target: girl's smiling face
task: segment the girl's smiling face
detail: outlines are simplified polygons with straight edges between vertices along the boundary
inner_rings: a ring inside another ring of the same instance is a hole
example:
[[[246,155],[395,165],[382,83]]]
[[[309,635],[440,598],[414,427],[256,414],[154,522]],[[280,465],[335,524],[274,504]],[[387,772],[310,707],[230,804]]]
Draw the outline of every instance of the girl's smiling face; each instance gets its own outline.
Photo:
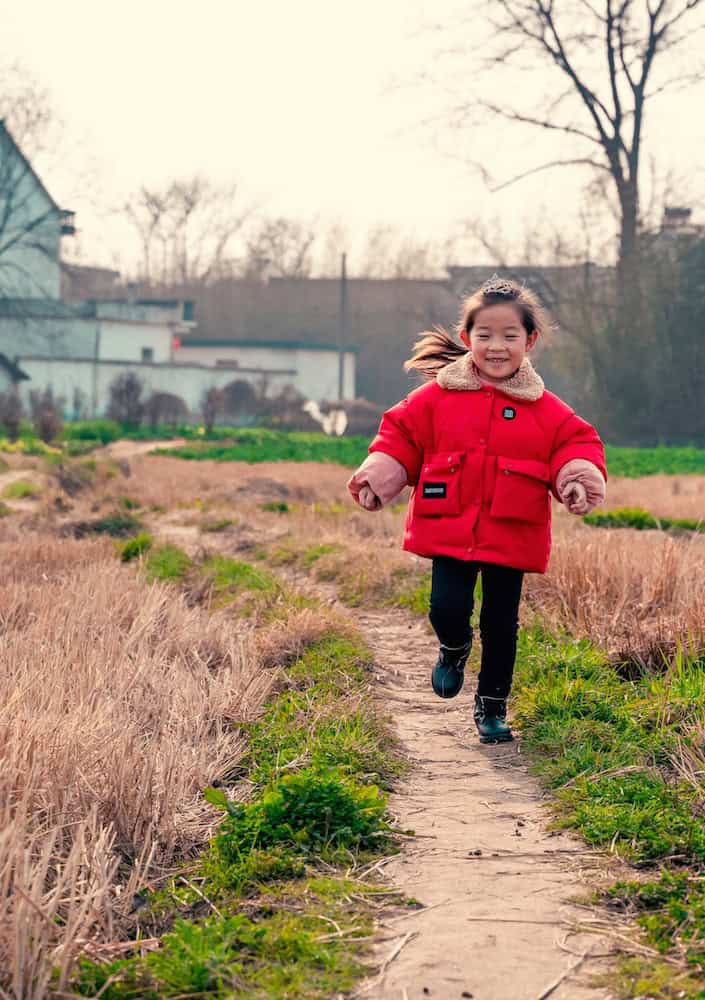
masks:
[[[499,382],[510,378],[520,367],[527,353],[533,349],[538,335],[537,330],[529,334],[523,324],[520,311],[511,304],[496,303],[485,307],[477,311],[470,333],[462,332],[461,339],[471,350],[474,362],[481,377],[490,382]]]

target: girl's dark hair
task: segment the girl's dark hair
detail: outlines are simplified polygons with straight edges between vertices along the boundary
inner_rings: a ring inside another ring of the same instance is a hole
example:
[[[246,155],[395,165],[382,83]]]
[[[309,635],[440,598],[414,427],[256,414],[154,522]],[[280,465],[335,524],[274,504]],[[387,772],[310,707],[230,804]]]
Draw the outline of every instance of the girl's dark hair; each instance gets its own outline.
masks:
[[[457,333],[465,332],[469,334],[479,310],[488,306],[498,304],[510,304],[516,307],[528,336],[536,330],[541,336],[547,334],[550,329],[550,322],[536,295],[529,289],[511,280],[494,275],[463,301]],[[432,330],[422,333],[414,345],[412,357],[403,364],[405,371],[417,371],[429,379],[434,379],[441,368],[469,352],[463,343],[458,343],[443,327],[437,326]]]

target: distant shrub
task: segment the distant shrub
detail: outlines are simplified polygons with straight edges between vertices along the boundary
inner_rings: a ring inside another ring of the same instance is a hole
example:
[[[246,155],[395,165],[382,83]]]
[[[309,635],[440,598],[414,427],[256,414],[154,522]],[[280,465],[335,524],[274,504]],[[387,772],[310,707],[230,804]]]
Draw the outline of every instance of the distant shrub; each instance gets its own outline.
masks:
[[[147,533],[141,533],[135,537],[130,539],[120,546],[120,557],[123,562],[127,562],[139,557],[151,547],[152,543],[152,537]]]
[[[215,387],[211,387],[205,390],[201,398],[200,410],[203,420],[205,433],[210,434],[219,415],[223,412],[224,406],[224,395],[222,390]]]
[[[141,520],[134,515],[120,511],[115,511],[95,521],[87,523],[86,528],[88,532],[126,538],[139,533],[143,526]]]
[[[24,414],[24,406],[16,387],[13,387],[7,391],[0,394],[0,426],[7,437],[10,441],[16,441],[19,435],[21,424]]]
[[[667,517],[657,518],[648,511],[637,507],[633,508],[619,508],[606,512],[597,511],[583,517],[584,522],[593,526],[609,528],[630,528],[636,530],[660,530],[676,532],[705,532],[705,522],[691,519],[676,519]]]
[[[53,390],[49,387],[42,389],[30,390],[29,399],[30,410],[33,427],[38,437],[48,445],[60,436],[63,425],[62,411],[63,407],[63,400],[54,397]]]
[[[98,440],[104,445],[117,440],[121,437],[122,431],[120,424],[113,420],[101,419],[86,421],[75,421],[64,425],[63,438],[67,441],[73,440],[90,441]]]
[[[163,425],[173,428],[188,418],[189,410],[184,400],[178,395],[167,392],[153,392],[144,405],[144,415],[149,427],[156,427]]]
[[[117,375],[109,385],[109,402],[106,415],[112,420],[124,425],[130,429],[138,428],[142,422],[145,407],[142,397],[144,389],[144,382],[136,373],[128,371]]]
[[[74,497],[84,489],[92,485],[95,480],[95,463],[85,462],[65,462],[60,455],[60,461],[53,466],[52,473],[61,489],[69,496]]]

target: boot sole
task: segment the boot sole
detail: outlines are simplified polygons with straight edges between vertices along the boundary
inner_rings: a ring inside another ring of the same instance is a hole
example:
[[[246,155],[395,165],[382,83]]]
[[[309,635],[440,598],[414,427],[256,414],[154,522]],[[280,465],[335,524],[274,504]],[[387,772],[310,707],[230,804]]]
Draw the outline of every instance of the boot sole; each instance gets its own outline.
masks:
[[[456,697],[462,692],[463,684],[455,691],[451,693],[445,693],[443,689],[439,689],[434,683],[432,672],[431,679],[431,685],[434,692],[437,696],[445,700],[448,700]]]
[[[514,740],[513,734],[509,734],[505,736],[492,737],[480,736],[479,739],[480,743],[485,744],[493,744],[497,743],[510,742]]]

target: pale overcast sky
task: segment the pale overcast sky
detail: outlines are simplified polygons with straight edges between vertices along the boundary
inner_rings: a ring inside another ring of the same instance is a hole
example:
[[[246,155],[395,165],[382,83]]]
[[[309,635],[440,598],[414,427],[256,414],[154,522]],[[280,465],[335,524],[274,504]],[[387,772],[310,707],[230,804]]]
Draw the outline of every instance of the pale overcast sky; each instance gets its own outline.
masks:
[[[547,173],[500,194],[490,195],[475,172],[443,152],[422,119],[437,116],[438,99],[416,84],[424,67],[433,63],[439,41],[419,28],[432,18],[451,27],[461,4],[456,0],[356,0],[355,4],[334,0],[199,0],[122,0],[119,4],[102,0],[0,0],[0,64],[19,60],[50,92],[78,145],[96,165],[101,201],[117,207],[140,184],[158,185],[199,171],[217,182],[240,181],[245,197],[256,200],[267,214],[345,223],[353,240],[377,223],[391,223],[420,239],[443,240],[467,219],[500,220],[507,239],[519,240],[522,227],[551,215],[573,226],[581,178]],[[704,192],[705,138],[702,91],[670,97],[649,120],[650,149],[662,171],[675,170],[681,193],[695,202]],[[63,205],[77,209],[83,257],[108,264],[117,252],[123,262],[130,251],[118,222],[101,220],[58,173],[42,179]],[[495,129],[477,138],[482,157],[502,177],[529,161],[532,151],[525,135]],[[510,98],[518,82],[508,77],[497,99]],[[476,42],[464,28],[456,44]],[[451,134],[441,143],[445,152],[455,144]],[[466,71],[475,72],[470,55]]]

